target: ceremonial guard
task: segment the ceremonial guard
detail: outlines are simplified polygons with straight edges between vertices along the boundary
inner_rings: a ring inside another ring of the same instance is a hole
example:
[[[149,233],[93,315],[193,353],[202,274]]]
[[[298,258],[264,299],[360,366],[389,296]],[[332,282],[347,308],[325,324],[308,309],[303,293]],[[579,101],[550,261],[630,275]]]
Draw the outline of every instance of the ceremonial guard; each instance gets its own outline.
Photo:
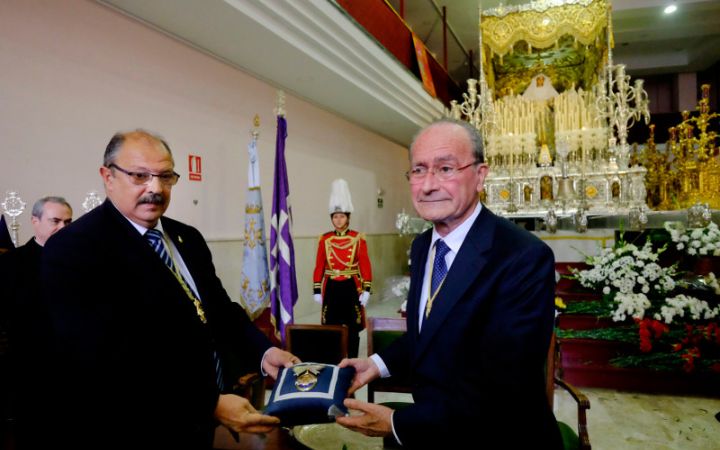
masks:
[[[353,207],[347,182],[341,178],[332,182],[329,211],[334,230],[319,236],[316,264],[313,277],[314,300],[322,305],[321,320],[323,324],[345,324],[348,328],[348,353],[351,358],[357,357],[359,345],[359,332],[365,328],[365,313],[364,308],[367,304],[370,294],[372,278],[371,267],[364,234],[349,229],[349,222]]]

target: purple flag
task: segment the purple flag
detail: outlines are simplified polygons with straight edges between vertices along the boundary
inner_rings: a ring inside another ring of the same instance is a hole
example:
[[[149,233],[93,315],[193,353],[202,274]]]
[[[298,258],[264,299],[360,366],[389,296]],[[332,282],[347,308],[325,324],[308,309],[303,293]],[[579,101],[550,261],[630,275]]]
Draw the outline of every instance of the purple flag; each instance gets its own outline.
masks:
[[[10,234],[5,220],[4,215],[0,214],[0,253],[15,248],[15,246],[13,242]]]
[[[271,247],[270,256],[270,283],[271,321],[275,329],[276,336],[284,345],[286,326],[293,323],[293,309],[298,297],[297,283],[295,269],[295,257],[291,231],[292,217],[291,208],[289,202],[289,189],[285,156],[285,142],[287,135],[287,127],[285,118],[279,114],[277,126],[275,169],[272,206],[270,243]]]

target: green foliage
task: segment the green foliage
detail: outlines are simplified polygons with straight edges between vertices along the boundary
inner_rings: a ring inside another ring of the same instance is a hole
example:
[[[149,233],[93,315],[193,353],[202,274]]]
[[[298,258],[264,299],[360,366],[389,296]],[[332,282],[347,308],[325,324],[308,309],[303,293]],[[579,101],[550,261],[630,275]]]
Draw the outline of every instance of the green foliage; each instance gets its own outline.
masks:
[[[579,301],[567,302],[566,305],[565,314],[586,314],[593,315],[600,318],[608,318],[612,316],[613,306],[610,301],[604,300],[584,301]]]
[[[638,339],[637,328],[635,325],[629,326],[602,328],[596,328],[584,330],[560,329],[556,330],[557,338],[563,338],[596,339],[601,340],[622,342],[632,344],[637,344]]]
[[[685,361],[679,352],[652,352],[654,353],[621,356],[610,360],[610,362],[613,366],[625,368],[640,368],[658,371],[684,371]],[[696,366],[695,370],[699,372],[707,372],[712,370],[712,366],[716,364],[720,364],[720,359],[716,358],[705,358],[694,363]]]
[[[682,370],[684,361],[682,360],[677,352],[652,352],[654,353],[631,355],[627,355],[615,358],[609,361],[613,366],[625,368],[640,368],[658,371],[678,371]]]
[[[640,341],[637,324],[580,330],[568,329],[556,329],[557,337],[563,339],[591,339],[624,343],[629,344],[635,349],[628,354],[611,359],[610,364],[616,367],[627,368],[642,368],[658,371],[713,372],[717,373],[720,368],[720,356],[717,345],[704,345],[701,352],[702,358],[698,356],[688,361],[687,348],[680,348],[673,351],[673,346],[680,342],[687,341],[688,331],[682,327],[670,327],[659,337],[654,338],[652,351],[646,353],[641,351],[639,345]],[[705,332],[698,330],[694,330],[691,336],[703,337]]]

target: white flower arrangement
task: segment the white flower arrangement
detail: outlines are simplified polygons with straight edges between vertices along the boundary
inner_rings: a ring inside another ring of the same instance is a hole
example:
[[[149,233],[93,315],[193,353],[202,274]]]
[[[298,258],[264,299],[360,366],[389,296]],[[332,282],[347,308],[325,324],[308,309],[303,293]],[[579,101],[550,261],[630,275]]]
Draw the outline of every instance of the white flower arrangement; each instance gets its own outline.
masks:
[[[572,273],[582,286],[602,291],[606,298],[611,299],[612,309],[611,313],[613,321],[623,321],[630,317],[637,320],[643,320],[647,315],[670,325],[676,318],[685,318],[694,320],[715,318],[720,312],[720,305],[712,309],[706,301],[682,294],[670,297],[677,286],[676,279],[678,275],[675,265],[663,268],[659,263],[659,255],[665,247],[656,252],[648,240],[642,248],[620,241],[615,247],[602,249],[599,255],[585,258],[591,268],[587,270],[576,270]]]
[[[710,222],[705,228],[687,228],[680,222],[665,222],[664,227],[670,234],[671,240],[676,244],[676,248],[692,256],[700,255],[703,256],[707,255],[720,256],[720,229],[716,223]]]
[[[388,278],[386,281],[386,286],[381,297],[383,300],[394,301],[401,299],[403,300],[400,309],[404,312],[406,305],[406,301],[409,290],[410,282],[410,276],[394,276]]]
[[[716,295],[720,296],[720,284],[716,276],[713,272],[711,272],[706,276],[704,278],[704,282],[709,288],[713,289],[713,290],[715,294]]]
[[[392,285],[391,290],[395,296],[400,297],[406,298],[409,291],[410,281],[410,276],[405,276],[398,279],[396,283]]]
[[[689,314],[689,318],[693,320],[710,319],[715,318],[720,312],[720,307],[711,309],[707,302],[693,297],[680,294],[675,297],[666,299],[665,304],[660,307],[660,313],[655,313],[653,317],[657,320],[661,320],[670,325],[675,317],[684,317],[686,310]]]

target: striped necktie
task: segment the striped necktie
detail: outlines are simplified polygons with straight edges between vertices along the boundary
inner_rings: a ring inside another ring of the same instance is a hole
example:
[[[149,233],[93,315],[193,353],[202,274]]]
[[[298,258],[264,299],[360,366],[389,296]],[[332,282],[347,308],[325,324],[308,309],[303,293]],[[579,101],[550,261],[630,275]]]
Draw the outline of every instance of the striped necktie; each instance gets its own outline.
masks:
[[[151,246],[165,264],[171,271],[175,272],[175,269],[173,261],[164,243],[163,236],[162,232],[156,229],[148,229],[145,234],[145,238],[147,239]]]
[[[165,245],[162,232],[156,229],[148,229],[144,236],[147,240],[153,249],[158,255],[167,267],[174,273],[180,277],[179,272],[175,270],[175,265],[172,258]],[[213,350],[213,354],[216,376],[216,383],[222,392],[224,386],[222,366],[219,356],[215,350]],[[185,283],[184,287],[189,296],[192,293],[187,284],[182,278],[178,278],[178,280],[181,284]],[[196,301],[192,297],[191,300]]]

